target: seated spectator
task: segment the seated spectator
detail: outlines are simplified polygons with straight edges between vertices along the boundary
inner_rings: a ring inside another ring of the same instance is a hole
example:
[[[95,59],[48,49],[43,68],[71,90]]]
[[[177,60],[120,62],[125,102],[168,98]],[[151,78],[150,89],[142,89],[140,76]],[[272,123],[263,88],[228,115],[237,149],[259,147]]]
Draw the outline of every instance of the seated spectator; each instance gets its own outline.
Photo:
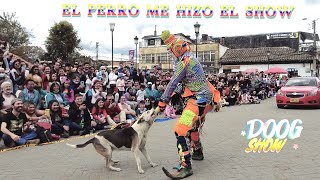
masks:
[[[138,90],[136,94],[137,100],[137,102],[144,101],[145,99],[146,91],[145,90],[145,86],[143,85],[141,85],[139,90]]]
[[[176,118],[176,113],[175,109],[170,105],[172,104],[168,105],[167,105],[165,109],[165,116],[169,118],[174,118],[172,119]]]
[[[107,97],[107,99],[105,103],[105,109],[107,110],[107,114],[113,119],[113,121],[117,123],[121,122],[126,122],[126,116],[125,112],[120,109],[118,103],[116,103],[112,94],[108,94]]]
[[[45,111],[37,109],[35,105],[31,102],[28,102],[24,103],[24,111],[29,121],[37,123],[36,122],[43,119],[47,119],[49,117],[45,116]]]
[[[138,105],[138,107],[136,111],[136,115],[138,116],[147,111],[147,108],[145,106],[145,102],[144,101],[140,101]]]
[[[126,120],[129,120],[129,124],[130,123],[135,120],[136,114],[136,112],[132,109],[131,108],[129,104],[127,104],[125,100],[127,99],[123,96],[121,97],[120,98],[120,103],[118,105],[121,111],[124,111],[126,115]]]
[[[7,81],[11,83],[12,83],[11,79],[10,78],[6,73],[5,75],[5,69],[0,67],[0,86],[3,82]]]
[[[136,109],[138,102],[137,104],[136,98],[133,94],[133,89],[131,88],[129,88],[127,92],[124,94],[125,102],[129,105],[130,105],[132,109]]]
[[[7,114],[9,109],[12,107],[11,102],[16,98],[14,94],[13,96],[13,88],[11,84],[11,83],[6,81],[1,84],[1,92],[2,92],[0,96],[0,110],[2,115],[5,114]]]
[[[68,102],[64,95],[61,91],[59,83],[55,82],[53,82],[50,87],[50,91],[46,96],[45,98],[47,107],[48,107],[49,102],[53,100],[55,100],[59,102],[60,104],[61,105],[65,107],[68,106]]]
[[[108,128],[108,125],[113,126],[117,125],[116,124],[107,113],[106,109],[104,107],[105,102],[104,102],[102,98],[99,99],[98,98],[92,110],[92,114],[93,118],[97,124],[96,129],[99,130]]]
[[[152,107],[151,103],[150,98],[145,98],[145,108],[146,106],[147,110],[151,110],[152,108]]]
[[[76,95],[75,96],[75,102],[70,105],[69,112],[69,120],[67,120],[67,124],[70,128],[71,133],[72,132],[75,131],[79,132],[81,136],[84,135],[89,134],[90,132],[90,130],[95,130],[95,127],[97,124],[92,118],[90,113],[85,104],[83,101],[83,96],[79,94],[78,94]]]
[[[117,87],[115,87],[113,93],[112,93],[114,97],[114,101],[117,103],[119,103],[120,97],[120,95]]]
[[[14,99],[11,104],[12,104],[12,111],[8,112],[4,117],[2,120],[1,127],[1,131],[4,135],[2,137],[7,148],[8,147],[12,147],[18,145],[23,145],[29,143],[39,144],[40,140],[39,139],[35,139],[37,136],[36,132],[31,130],[32,131],[26,131],[27,129],[27,125],[30,124],[25,113],[23,113],[23,101],[19,99]]]
[[[62,87],[63,91],[62,91],[64,95],[68,102],[68,103],[72,104],[70,103],[74,102],[74,92],[72,88],[71,90],[70,83],[71,81],[67,79],[62,85]]]
[[[116,87],[117,87],[119,91],[119,95],[122,96],[124,95],[125,91],[125,78],[124,80],[125,74],[119,74],[119,77],[116,82]]]
[[[97,80],[96,80],[93,85],[94,88],[92,90],[92,96],[91,103],[93,106],[96,102],[96,100],[100,98],[105,99],[107,94],[107,93],[103,91],[103,89],[101,81]]]
[[[57,100],[53,100],[49,102],[48,107],[48,108],[50,112],[50,118],[52,123],[51,128],[51,133],[55,134],[56,135],[61,135],[61,137],[66,138],[67,138],[70,136],[69,131],[70,130],[68,122],[66,122],[64,117],[66,116],[65,113],[67,112],[63,112],[58,101]]]
[[[41,101],[41,97],[40,93],[36,90],[34,89],[35,85],[35,82],[31,79],[29,79],[25,81],[25,87],[23,91],[19,94],[19,98],[25,103],[26,102],[32,102],[36,107],[38,110],[40,107]]]
[[[71,82],[71,89],[73,89],[74,93],[74,94],[85,93],[85,81],[81,81],[80,77],[79,75],[75,75]]]
[[[44,69],[44,71],[42,75],[41,76],[43,84],[42,89],[46,90],[49,89],[49,83],[51,79],[51,68],[48,66],[47,65]]]

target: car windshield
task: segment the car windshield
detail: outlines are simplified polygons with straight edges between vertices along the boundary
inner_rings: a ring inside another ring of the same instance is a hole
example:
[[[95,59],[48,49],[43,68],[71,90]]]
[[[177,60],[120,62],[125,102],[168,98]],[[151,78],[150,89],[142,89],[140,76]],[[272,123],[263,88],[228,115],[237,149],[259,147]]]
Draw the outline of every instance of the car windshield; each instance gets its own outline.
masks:
[[[297,86],[317,86],[317,83],[315,79],[289,79],[285,85],[286,87]]]

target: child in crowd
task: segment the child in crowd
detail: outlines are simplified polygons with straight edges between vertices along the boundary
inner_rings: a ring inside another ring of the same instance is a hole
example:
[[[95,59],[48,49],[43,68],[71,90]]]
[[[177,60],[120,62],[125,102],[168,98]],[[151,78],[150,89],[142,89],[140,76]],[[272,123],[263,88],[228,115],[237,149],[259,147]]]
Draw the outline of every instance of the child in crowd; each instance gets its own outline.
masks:
[[[147,109],[145,106],[145,102],[144,101],[140,101],[137,109],[136,112],[137,115],[140,115],[148,110]]]

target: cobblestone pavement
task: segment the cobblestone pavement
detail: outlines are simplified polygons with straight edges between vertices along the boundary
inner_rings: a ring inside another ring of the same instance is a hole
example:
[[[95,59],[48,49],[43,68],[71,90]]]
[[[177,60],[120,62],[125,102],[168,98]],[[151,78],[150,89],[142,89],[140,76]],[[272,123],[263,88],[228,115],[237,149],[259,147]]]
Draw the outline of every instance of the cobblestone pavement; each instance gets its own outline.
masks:
[[[291,179],[320,179],[320,160],[319,156],[320,148],[319,138],[320,136],[320,110],[316,109],[277,109],[275,103],[275,98],[264,100],[261,104],[255,105],[246,105],[223,108],[219,113],[210,113],[207,117],[207,121],[205,125],[202,140],[204,146],[205,160],[200,162],[193,162],[194,175],[187,179]],[[169,169],[176,164],[178,159],[175,138],[172,131],[175,121],[170,121],[154,124],[149,133],[147,148],[152,160],[160,165],[154,168],[150,167],[146,161],[142,156],[142,166],[145,171],[142,175],[138,173],[135,160],[132,153],[127,151],[121,151],[113,153],[115,158],[120,160],[119,167],[123,170],[120,172],[112,172],[106,169],[104,159],[99,155],[95,151],[91,145],[82,149],[73,149],[62,143],[36,147],[32,147],[6,152],[0,153],[0,179],[10,180],[23,179],[74,179],[78,180],[105,179],[150,179],[163,180],[167,179],[160,168],[164,166]],[[247,121],[256,118],[264,120],[269,119],[287,119],[291,120],[299,118],[303,121],[303,130],[300,138],[293,140],[288,140],[280,153],[245,153],[245,149],[248,145],[249,140],[240,135]],[[83,139],[70,140],[71,143],[80,143],[84,142],[89,138]],[[293,144],[299,144],[298,150],[293,149]]]

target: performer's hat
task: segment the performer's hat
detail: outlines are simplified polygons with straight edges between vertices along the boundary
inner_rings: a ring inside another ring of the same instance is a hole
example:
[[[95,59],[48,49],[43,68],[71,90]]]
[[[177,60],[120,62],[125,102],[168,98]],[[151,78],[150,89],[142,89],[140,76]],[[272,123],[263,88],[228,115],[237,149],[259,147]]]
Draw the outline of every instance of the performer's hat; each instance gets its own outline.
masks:
[[[177,38],[172,34],[170,34],[170,31],[166,30],[162,32],[161,37],[161,38],[167,46],[167,48],[171,50],[172,52],[176,57],[180,57],[182,55],[187,51],[191,51],[191,49],[188,43],[182,40]]]

